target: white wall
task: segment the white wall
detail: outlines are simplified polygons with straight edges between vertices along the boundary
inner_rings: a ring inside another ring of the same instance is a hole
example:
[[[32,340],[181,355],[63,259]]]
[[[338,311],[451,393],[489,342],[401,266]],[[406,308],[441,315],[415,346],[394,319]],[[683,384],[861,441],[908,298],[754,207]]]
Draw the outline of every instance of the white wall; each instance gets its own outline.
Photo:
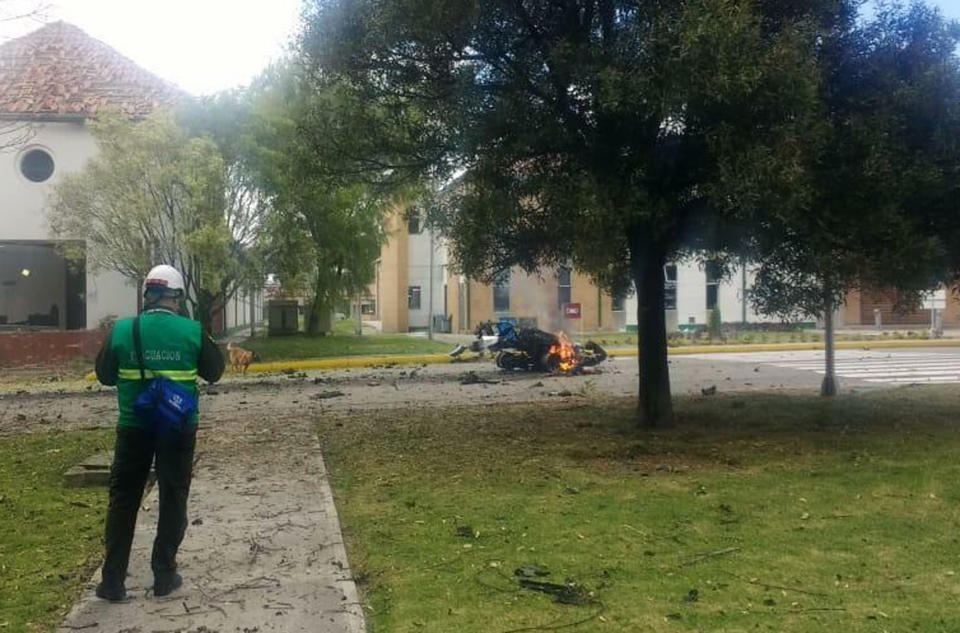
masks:
[[[0,153],[0,240],[45,240],[50,238],[46,207],[52,186],[58,182],[64,174],[79,170],[97,151],[95,139],[83,123],[37,123],[35,136],[22,147]],[[95,275],[87,274],[87,328],[93,328],[106,315],[126,316],[134,313],[137,305],[135,284],[130,284],[120,274],[109,272]],[[25,152],[35,148],[42,148],[50,154],[54,161],[54,173],[50,179],[41,183],[31,182],[21,174],[20,159]]]
[[[421,290],[421,301],[419,310],[409,310],[409,328],[429,328],[430,290],[430,232],[425,230],[418,234],[409,235],[408,283],[410,287],[419,286]],[[444,271],[446,260],[446,252],[438,236],[434,240],[433,289],[433,315],[445,315],[444,292]]]
[[[676,315],[677,325],[693,323],[700,324],[708,324],[706,273],[697,262],[685,262],[677,265],[677,308]],[[741,322],[743,315],[742,269],[736,266],[730,276],[720,282],[718,292],[718,304],[724,322]],[[626,324],[632,326],[637,326],[637,300],[635,295],[631,295],[626,302]],[[747,321],[751,323],[776,321],[777,319],[757,314],[747,301]],[[747,281],[748,288],[752,285],[754,277],[748,266]]]
[[[262,320],[257,315],[261,307],[261,297],[257,292],[250,296],[243,293],[237,293],[234,298],[229,301],[225,307],[226,311],[226,317],[224,326],[227,330],[243,326],[249,326],[250,320],[251,305],[252,303],[255,311],[254,315],[257,320]]]

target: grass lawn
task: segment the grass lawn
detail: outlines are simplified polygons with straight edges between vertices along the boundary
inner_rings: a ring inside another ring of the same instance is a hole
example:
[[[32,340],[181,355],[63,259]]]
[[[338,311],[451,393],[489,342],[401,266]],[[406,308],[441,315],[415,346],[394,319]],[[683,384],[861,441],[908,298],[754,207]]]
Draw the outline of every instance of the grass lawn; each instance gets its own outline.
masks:
[[[823,401],[814,397],[778,395],[725,396],[678,400],[678,428],[665,432],[637,432],[630,427],[633,402],[578,399],[548,405],[367,413],[318,420],[355,572],[363,590],[371,633],[538,631],[586,620],[565,630],[598,631],[956,632],[960,630],[960,460],[960,390],[953,388],[908,388]],[[532,564],[551,572],[540,581],[577,584],[566,594],[587,604],[559,604],[543,593],[519,588],[514,570]]]
[[[322,337],[314,337],[303,335],[283,337],[266,337],[247,340],[242,346],[258,352],[262,361],[297,360],[367,355],[385,355],[430,354],[448,352],[452,346],[448,344],[430,341],[424,337],[415,337],[404,335],[384,335],[365,333],[361,337],[353,334],[354,323],[350,321],[340,321],[334,325],[334,334]]]
[[[76,432],[0,437],[0,631],[51,631],[58,625],[75,600],[81,587],[90,577],[100,558],[106,495],[102,489],[92,488],[73,489],[64,486],[62,475],[67,468],[96,452],[112,446],[112,435],[107,432]]]

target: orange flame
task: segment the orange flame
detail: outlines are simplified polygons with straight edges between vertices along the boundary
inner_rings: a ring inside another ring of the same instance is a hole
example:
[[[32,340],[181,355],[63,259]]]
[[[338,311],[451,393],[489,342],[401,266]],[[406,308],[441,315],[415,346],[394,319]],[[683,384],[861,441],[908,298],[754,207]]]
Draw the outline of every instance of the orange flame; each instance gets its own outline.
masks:
[[[557,333],[558,343],[551,346],[549,351],[551,356],[555,356],[559,358],[559,362],[557,366],[558,370],[564,373],[569,373],[576,369],[577,363],[575,350],[573,345],[565,333],[561,331]]]

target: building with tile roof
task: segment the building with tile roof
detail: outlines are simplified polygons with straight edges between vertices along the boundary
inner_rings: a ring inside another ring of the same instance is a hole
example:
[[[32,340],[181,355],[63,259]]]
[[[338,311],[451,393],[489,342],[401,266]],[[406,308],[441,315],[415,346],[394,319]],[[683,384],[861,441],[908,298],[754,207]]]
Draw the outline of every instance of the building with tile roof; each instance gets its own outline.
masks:
[[[61,256],[60,244],[51,239],[45,211],[51,188],[64,174],[80,170],[98,149],[87,123],[109,110],[137,119],[161,107],[171,107],[190,97],[175,85],[148,72],[112,48],[69,23],[55,22],[0,45],[0,330],[90,330],[109,317],[127,315],[137,310],[137,289],[116,272],[87,273],[86,264],[71,265]]]

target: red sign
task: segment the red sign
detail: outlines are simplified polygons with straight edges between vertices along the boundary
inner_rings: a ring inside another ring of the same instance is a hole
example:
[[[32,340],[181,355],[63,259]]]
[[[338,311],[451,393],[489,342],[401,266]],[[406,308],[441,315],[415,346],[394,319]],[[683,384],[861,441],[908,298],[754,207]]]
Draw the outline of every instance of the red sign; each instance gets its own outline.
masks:
[[[581,303],[564,303],[563,306],[563,313],[565,318],[570,319],[581,319]]]

